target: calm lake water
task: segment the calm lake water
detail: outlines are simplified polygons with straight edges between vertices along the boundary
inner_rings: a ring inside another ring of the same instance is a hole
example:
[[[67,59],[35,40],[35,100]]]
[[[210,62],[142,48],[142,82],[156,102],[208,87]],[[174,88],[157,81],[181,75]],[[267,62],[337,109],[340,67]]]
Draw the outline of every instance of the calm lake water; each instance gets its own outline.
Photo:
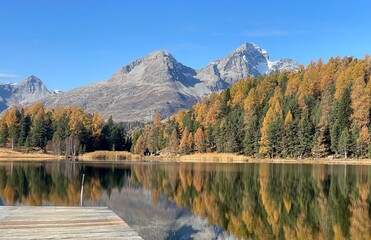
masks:
[[[202,163],[146,164],[107,164],[56,162],[41,162],[23,163],[1,162],[0,167],[0,205],[33,205],[79,206],[82,174],[85,174],[84,206],[108,206],[122,218],[145,239],[233,239],[237,238],[254,239],[366,239],[371,237],[371,166],[301,165],[275,164],[206,164]]]

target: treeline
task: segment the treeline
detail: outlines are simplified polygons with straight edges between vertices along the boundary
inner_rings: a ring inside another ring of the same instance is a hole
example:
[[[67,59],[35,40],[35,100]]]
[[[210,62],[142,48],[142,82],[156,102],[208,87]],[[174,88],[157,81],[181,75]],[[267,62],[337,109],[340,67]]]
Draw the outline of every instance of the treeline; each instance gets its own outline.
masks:
[[[371,57],[365,56],[364,60],[350,57],[340,58],[331,58],[326,64],[320,59],[317,63],[311,62],[306,68],[302,67],[296,72],[285,72],[243,80],[228,88],[220,94],[214,93],[192,107],[187,111],[183,110],[169,118],[165,124],[159,120],[159,115],[155,116],[154,123],[137,130],[133,133],[133,151],[140,154],[147,151],[153,153],[161,151],[170,155],[181,153],[186,154],[194,152],[224,152],[244,154],[250,156],[295,158],[300,157],[325,157],[329,156],[360,157],[371,157],[370,131],[371,101]]]
[[[96,113],[92,114],[84,112],[80,107],[58,107],[52,110],[48,110],[43,107],[42,103],[38,103],[32,106],[23,108],[14,107],[4,112],[0,119],[0,146],[22,149],[34,148],[44,150],[52,151],[56,154],[60,155],[75,156],[86,151],[103,150],[130,150],[131,146],[131,138],[127,136],[128,128],[133,127],[130,125],[139,125],[134,123],[129,124],[121,123],[116,123],[110,118],[105,122],[102,115]]]

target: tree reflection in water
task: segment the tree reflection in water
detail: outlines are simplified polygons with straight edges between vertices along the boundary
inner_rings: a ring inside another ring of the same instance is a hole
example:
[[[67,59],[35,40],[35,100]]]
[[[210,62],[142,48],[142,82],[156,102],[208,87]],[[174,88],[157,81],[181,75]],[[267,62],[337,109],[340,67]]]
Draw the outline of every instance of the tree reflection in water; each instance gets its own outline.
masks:
[[[181,207],[184,206],[203,218],[207,218],[210,224],[217,224],[238,237],[260,239],[274,239],[278,238],[293,239],[366,239],[371,237],[371,202],[370,185],[371,167],[367,166],[290,165],[272,164],[122,164],[110,165],[67,163],[1,163],[0,168],[0,197],[4,205],[59,205],[78,206],[80,197],[81,177],[85,172],[84,201],[93,205],[105,194],[110,195],[113,190],[121,191],[122,188],[143,188],[151,191],[155,207],[161,194]]]

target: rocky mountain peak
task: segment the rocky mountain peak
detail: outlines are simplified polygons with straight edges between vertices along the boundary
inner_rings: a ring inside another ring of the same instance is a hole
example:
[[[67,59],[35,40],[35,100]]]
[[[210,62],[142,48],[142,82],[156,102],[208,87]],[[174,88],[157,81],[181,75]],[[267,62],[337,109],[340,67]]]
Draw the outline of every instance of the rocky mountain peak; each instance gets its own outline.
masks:
[[[257,44],[245,42],[238,48],[232,52],[238,54],[242,56],[248,57],[251,55],[263,55],[268,61],[269,59],[269,55],[267,51],[263,49],[256,45]]]
[[[43,82],[37,77],[34,75],[30,75],[30,76],[20,82],[18,85],[41,85],[39,86],[43,85],[45,86]]]
[[[226,88],[228,85],[236,83],[238,80],[253,76],[256,77],[260,75],[264,75],[269,74],[275,71],[288,70],[293,70],[297,69],[298,65],[296,62],[290,59],[283,59],[273,62],[270,61],[268,52],[255,44],[246,42],[227,56],[213,62],[204,68],[197,71],[197,75],[196,77],[205,83],[210,90],[215,91],[220,91]]]
[[[38,77],[32,75],[18,83],[14,84],[0,84],[0,111],[4,111],[7,108],[15,104],[25,105],[34,103],[43,99],[47,97],[56,94],[49,91],[45,85]]]
[[[185,85],[192,84],[192,77],[196,74],[195,70],[180,63],[174,58],[171,54],[164,50],[159,50],[150,53],[147,55],[124,66],[117,71],[117,72],[113,74],[111,81],[121,82],[133,81],[131,79],[136,79],[136,84],[141,83],[163,83],[163,84],[174,81],[177,81]],[[130,84],[134,84],[133,82]]]

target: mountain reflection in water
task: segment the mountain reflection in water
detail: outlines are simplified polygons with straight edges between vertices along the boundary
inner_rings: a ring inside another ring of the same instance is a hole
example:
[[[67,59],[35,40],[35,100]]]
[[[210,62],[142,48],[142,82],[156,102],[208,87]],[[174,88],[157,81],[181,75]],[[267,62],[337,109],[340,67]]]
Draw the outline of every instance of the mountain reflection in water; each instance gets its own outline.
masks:
[[[371,201],[370,186],[371,166],[298,165],[278,164],[163,164],[103,164],[62,162],[24,163],[0,163],[0,205],[50,205],[79,206],[81,176],[85,172],[84,199],[84,206],[108,206],[119,215],[134,229],[146,239],[211,239],[216,238],[225,239],[229,238],[260,239],[330,239],[339,238],[362,239],[371,237]]]

